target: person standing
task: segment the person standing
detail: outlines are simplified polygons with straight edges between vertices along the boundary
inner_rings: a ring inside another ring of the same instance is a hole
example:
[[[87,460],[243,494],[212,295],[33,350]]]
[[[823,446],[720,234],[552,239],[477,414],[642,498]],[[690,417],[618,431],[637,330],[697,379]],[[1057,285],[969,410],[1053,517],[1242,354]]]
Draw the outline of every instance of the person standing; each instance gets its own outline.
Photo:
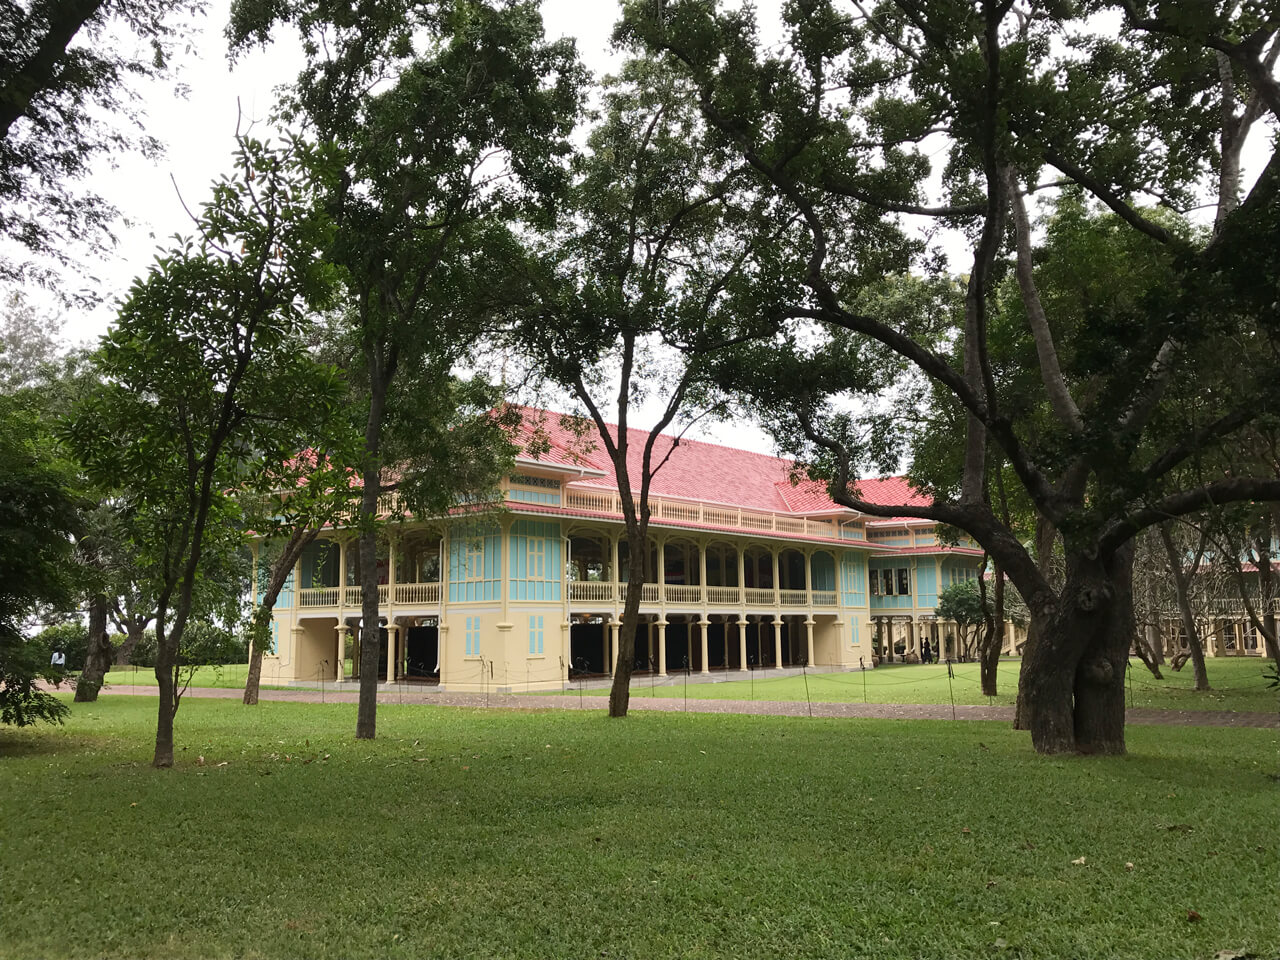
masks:
[[[930,642],[928,638],[924,638],[921,649],[921,662],[927,664],[932,662],[932,651]]]

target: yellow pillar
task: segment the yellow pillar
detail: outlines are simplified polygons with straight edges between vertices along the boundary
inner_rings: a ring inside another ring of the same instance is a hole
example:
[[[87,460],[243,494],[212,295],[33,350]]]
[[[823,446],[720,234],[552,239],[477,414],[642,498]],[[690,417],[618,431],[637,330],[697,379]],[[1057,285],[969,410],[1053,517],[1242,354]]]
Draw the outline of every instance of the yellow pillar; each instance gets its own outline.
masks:
[[[701,674],[709,674],[709,650],[708,637],[709,621],[704,617],[697,622],[700,628],[701,652]]]
[[[345,645],[347,626],[341,622],[335,628],[336,637],[335,682],[339,682],[343,680],[345,671],[344,663],[345,657]]]
[[[772,587],[774,595],[774,604],[776,608],[780,603],[780,590],[779,563],[779,550],[775,547],[771,547],[772,577]]]
[[[399,629],[398,625],[388,623],[387,630],[386,676],[386,681],[389,685],[395,681],[395,656],[397,645]]]
[[[745,608],[746,603],[745,592],[745,546],[740,544],[737,549],[739,600],[741,606]],[[742,665],[745,670],[745,658]]]
[[[748,670],[747,653],[747,631],[748,622],[744,617],[737,622],[739,637],[740,665],[739,670],[744,671]]]
[[[781,668],[783,664],[782,650],[781,629],[783,623],[780,618],[776,617],[773,621],[775,665],[775,667]]]
[[[661,619],[656,624],[657,630],[658,660],[658,673],[663,676],[667,676],[666,628],[668,623],[665,619]]]
[[[815,657],[814,648],[813,628],[815,623],[811,616],[805,618],[804,624],[806,631],[806,661],[808,666],[813,666]]]

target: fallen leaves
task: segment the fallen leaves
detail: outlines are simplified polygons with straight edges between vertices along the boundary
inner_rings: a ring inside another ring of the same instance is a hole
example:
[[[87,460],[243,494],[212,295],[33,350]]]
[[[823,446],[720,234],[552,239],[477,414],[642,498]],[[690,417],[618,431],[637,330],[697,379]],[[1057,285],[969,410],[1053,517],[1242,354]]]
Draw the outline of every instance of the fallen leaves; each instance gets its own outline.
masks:
[[[1186,920],[1191,923],[1197,923],[1202,921],[1202,917],[1198,912],[1193,909],[1189,909],[1187,912]]]

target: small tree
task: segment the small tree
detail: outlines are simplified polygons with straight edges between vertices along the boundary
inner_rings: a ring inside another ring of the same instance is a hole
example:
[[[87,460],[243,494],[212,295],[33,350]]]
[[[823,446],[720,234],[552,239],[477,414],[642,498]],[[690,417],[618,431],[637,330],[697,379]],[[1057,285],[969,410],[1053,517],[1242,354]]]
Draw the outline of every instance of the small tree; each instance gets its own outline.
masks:
[[[279,463],[295,452],[301,425],[329,416],[340,400],[339,380],[331,369],[315,363],[299,346],[298,333],[311,310],[328,304],[337,277],[316,253],[327,242],[329,221],[314,205],[309,148],[296,141],[275,147],[241,136],[235,174],[220,181],[196,222],[199,238],[184,241],[160,259],[147,278],[136,282],[100,352],[103,390],[84,404],[72,431],[81,458],[101,482],[128,476],[130,498],[146,534],[147,566],[155,580],[156,672],[160,697],[154,765],[165,768],[173,764],[173,720],[183,692],[178,684],[182,636],[195,604],[207,542],[221,536],[239,536],[235,503],[227,494],[266,463]]]
[[[975,653],[980,632],[991,618],[991,612],[984,600],[977,580],[962,580],[947,587],[939,594],[936,612],[939,619],[956,622],[957,626],[957,654],[960,659],[971,659]]]

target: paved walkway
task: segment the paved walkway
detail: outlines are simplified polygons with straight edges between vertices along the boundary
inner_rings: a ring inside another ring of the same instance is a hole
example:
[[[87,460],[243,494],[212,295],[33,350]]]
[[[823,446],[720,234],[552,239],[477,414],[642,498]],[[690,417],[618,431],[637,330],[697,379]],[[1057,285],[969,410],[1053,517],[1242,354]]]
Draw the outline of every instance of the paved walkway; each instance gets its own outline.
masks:
[[[1012,722],[1014,709],[1007,706],[848,703],[782,701],[632,697],[630,709],[675,712],[720,713],[838,718],[980,720]],[[568,695],[531,696],[527,695],[451,693],[430,688],[417,688],[407,691],[379,690],[380,704],[426,704],[444,706],[537,710],[541,709],[606,710],[608,697]],[[1186,711],[1133,708],[1126,711],[1128,724],[1152,725],[1271,728],[1280,729],[1280,714],[1215,711]],[[359,699],[357,690],[261,690],[261,700],[310,703],[355,703]],[[190,688],[185,695],[198,698],[241,699],[241,689]],[[108,684],[102,694],[156,696],[156,687]]]

